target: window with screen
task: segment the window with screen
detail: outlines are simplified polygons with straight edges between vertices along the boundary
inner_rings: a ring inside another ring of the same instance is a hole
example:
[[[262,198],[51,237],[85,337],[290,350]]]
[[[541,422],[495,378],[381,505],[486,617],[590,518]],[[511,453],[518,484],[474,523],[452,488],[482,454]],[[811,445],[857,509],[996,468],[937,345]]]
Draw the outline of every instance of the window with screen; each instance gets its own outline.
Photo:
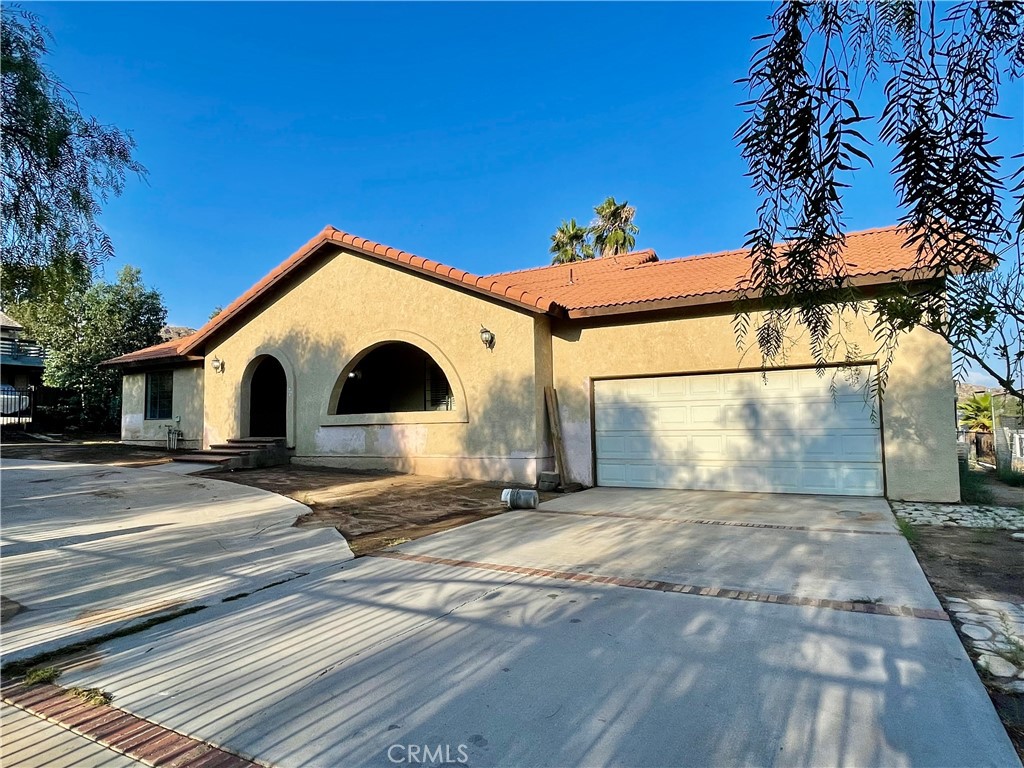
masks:
[[[146,373],[146,419],[168,419],[172,418],[173,371],[161,371]]]

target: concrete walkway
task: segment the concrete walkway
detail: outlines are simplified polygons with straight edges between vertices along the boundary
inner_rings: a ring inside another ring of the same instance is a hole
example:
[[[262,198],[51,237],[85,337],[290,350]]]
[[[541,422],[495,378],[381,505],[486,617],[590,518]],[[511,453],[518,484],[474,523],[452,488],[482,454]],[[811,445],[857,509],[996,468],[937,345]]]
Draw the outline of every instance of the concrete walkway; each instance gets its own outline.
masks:
[[[307,530],[290,527],[308,508],[282,496],[237,484],[155,470],[39,461],[0,461],[3,527],[0,533],[4,602],[3,647],[5,663],[101,635],[149,617],[209,603],[346,561],[353,557],[343,537],[330,529]]]
[[[393,765],[427,749],[476,766],[503,765],[763,765],[1010,766],[1020,764],[961,643],[935,600],[883,500],[595,490],[535,510],[511,513],[397,547],[385,557],[369,557],[162,625],[159,631],[106,643],[88,663],[66,670],[61,685],[102,686],[128,711],[271,766]],[[858,593],[885,603],[855,602]]]

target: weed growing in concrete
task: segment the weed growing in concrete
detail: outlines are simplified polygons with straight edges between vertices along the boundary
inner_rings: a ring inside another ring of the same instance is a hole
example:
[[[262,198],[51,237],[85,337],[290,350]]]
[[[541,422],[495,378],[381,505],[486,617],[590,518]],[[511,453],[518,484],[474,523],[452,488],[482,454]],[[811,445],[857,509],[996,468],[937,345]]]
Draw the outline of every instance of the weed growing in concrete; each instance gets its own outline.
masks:
[[[73,687],[67,689],[67,693],[82,699],[87,703],[94,705],[105,705],[110,703],[114,699],[112,695],[98,688],[91,688]]]
[[[897,516],[896,520],[897,526],[902,534],[908,542],[912,544],[917,542],[919,538],[919,533],[915,527],[910,522],[903,518]]]
[[[45,667],[37,667],[30,670],[26,673],[24,681],[26,685],[32,685],[46,683],[51,683],[58,679],[62,673],[58,667],[51,666]]]

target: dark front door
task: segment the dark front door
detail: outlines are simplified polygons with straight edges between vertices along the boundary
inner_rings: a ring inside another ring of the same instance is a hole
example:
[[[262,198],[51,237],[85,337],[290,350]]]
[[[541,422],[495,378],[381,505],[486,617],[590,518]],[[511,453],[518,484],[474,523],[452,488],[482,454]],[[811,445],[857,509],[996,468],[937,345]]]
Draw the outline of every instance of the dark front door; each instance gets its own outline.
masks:
[[[250,392],[249,437],[286,437],[287,417],[287,379],[282,365],[273,357],[265,357],[257,366],[252,376],[250,384]]]

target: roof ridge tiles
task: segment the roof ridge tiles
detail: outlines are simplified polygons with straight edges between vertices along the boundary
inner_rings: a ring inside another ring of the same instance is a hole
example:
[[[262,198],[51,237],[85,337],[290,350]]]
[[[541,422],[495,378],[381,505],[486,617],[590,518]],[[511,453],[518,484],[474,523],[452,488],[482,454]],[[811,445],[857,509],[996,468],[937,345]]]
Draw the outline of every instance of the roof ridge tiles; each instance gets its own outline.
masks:
[[[588,265],[606,264],[610,261],[631,256],[650,254],[655,260],[659,259],[654,248],[646,248],[613,256],[597,257],[580,261],[541,265],[521,269],[490,273],[491,277],[499,277],[554,269],[562,267],[576,268]]]

